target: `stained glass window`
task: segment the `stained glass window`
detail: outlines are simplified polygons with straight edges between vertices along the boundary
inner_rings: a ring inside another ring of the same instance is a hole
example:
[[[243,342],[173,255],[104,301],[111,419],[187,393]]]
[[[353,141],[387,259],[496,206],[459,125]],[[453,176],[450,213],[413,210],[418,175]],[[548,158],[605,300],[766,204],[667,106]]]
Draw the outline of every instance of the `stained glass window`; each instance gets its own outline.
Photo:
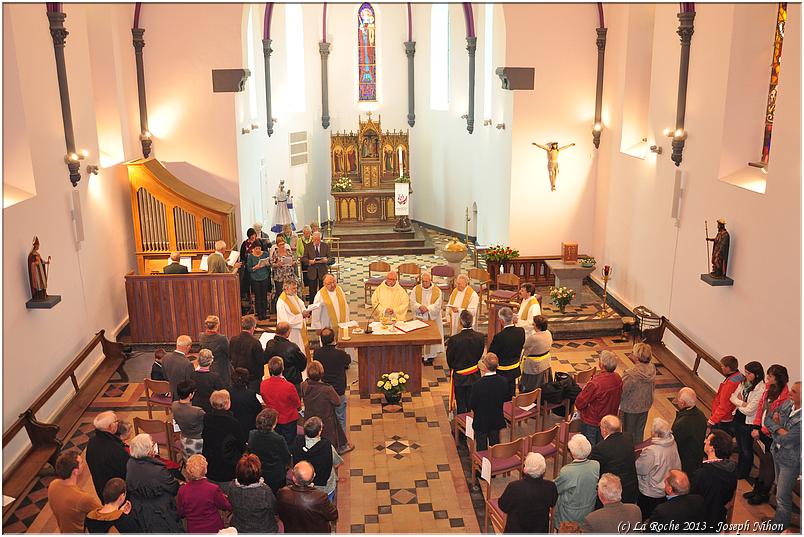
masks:
[[[358,13],[358,67],[359,101],[377,101],[377,83],[376,50],[375,46],[376,38],[375,12],[370,3],[363,3],[360,7]]]
[[[770,82],[769,89],[765,120],[765,124],[761,162],[767,165],[769,158],[772,132],[775,113],[775,108],[780,69],[781,58],[785,24],[787,19],[787,3],[780,3],[778,7],[776,25]]]

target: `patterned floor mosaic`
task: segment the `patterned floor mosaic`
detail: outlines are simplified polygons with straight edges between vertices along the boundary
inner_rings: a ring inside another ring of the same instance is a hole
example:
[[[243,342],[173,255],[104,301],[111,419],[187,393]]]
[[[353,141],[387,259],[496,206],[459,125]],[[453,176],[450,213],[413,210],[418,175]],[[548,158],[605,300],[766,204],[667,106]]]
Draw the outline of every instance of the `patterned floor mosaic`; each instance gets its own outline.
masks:
[[[483,527],[483,497],[479,492],[471,491],[468,452],[462,440],[456,447],[447,413],[449,385],[445,360],[441,354],[432,365],[423,368],[423,393],[414,396],[406,393],[399,405],[385,405],[379,395],[361,398],[357,389],[357,363],[348,370],[348,437],[357,449],[343,457],[346,463],[339,469],[338,492],[339,519],[337,529],[341,533],[479,533]],[[141,382],[132,374],[130,383],[111,382],[83,416],[68,442],[69,447],[84,450],[94,415],[106,409],[116,409],[121,419],[130,420],[135,416],[147,417]],[[552,364],[554,371],[571,371],[595,365],[600,351],[609,350],[617,355],[619,372],[633,365],[630,356],[631,339],[618,336],[554,342]],[[52,477],[38,479],[22,505],[3,528],[5,532],[56,533],[57,528],[46,499],[46,487]],[[368,259],[343,259],[341,282],[349,297],[353,318],[364,319],[369,312],[363,305],[363,279]],[[671,421],[676,413],[670,401],[682,384],[658,363],[658,373],[654,404],[649,417],[660,416]],[[735,520],[756,520],[772,512],[768,506],[748,507],[739,495]],[[126,365],[128,371],[148,371],[152,358],[150,353],[140,353]],[[442,262],[432,256],[417,256],[417,262],[431,266]],[[80,484],[85,491],[94,491],[89,475],[85,475]],[[495,490],[499,494],[504,489],[506,478],[495,478]],[[447,241],[443,235],[433,235],[437,248]],[[403,260],[390,257],[387,261],[396,267]],[[552,463],[548,462],[547,475],[552,475]],[[740,492],[745,491],[745,482],[740,481]]]

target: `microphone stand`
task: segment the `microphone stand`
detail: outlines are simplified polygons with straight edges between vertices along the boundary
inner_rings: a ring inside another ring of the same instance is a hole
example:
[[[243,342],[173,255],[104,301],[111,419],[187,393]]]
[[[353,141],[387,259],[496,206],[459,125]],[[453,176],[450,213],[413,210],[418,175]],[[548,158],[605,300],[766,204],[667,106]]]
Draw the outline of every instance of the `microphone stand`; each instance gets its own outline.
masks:
[[[367,321],[366,328],[364,332],[364,333],[369,334],[373,333],[373,331],[370,326],[370,324],[374,314],[379,306],[379,301],[378,303],[371,312]]]

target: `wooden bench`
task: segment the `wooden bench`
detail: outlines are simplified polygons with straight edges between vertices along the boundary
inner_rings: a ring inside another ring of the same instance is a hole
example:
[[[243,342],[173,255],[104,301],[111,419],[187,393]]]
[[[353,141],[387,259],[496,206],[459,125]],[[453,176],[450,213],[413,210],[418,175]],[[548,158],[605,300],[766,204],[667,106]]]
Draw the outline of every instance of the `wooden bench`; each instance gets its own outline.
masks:
[[[24,428],[32,445],[3,478],[3,494],[15,498],[13,502],[3,508],[3,523],[5,524],[38,477],[41,469],[47,464],[54,464],[64,442],[72,432],[81,416],[102,390],[113,374],[117,373],[123,382],[129,380],[123,368],[126,357],[123,351],[123,345],[106,339],[104,330],[100,330],[78,355],[3,434],[3,445],[4,449]],[[69,378],[75,391],[71,399],[51,423],[44,423],[36,419],[36,414]],[[98,344],[102,346],[104,358],[81,387],[76,376],[76,370],[87,359]]]

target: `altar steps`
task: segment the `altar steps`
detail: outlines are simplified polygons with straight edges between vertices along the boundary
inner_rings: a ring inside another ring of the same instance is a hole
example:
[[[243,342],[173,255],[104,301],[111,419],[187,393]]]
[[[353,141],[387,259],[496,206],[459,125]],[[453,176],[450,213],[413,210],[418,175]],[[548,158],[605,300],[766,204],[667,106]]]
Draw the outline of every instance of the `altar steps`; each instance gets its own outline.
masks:
[[[426,232],[414,225],[412,232],[395,232],[389,227],[384,226],[356,227],[336,227],[333,235],[340,238],[340,255],[351,257],[369,257],[395,255],[431,255],[435,253],[435,249]]]

